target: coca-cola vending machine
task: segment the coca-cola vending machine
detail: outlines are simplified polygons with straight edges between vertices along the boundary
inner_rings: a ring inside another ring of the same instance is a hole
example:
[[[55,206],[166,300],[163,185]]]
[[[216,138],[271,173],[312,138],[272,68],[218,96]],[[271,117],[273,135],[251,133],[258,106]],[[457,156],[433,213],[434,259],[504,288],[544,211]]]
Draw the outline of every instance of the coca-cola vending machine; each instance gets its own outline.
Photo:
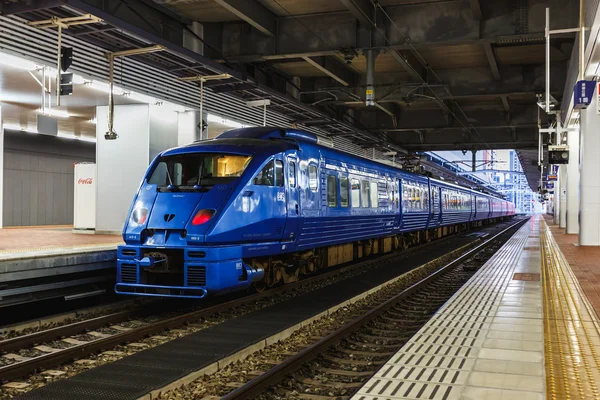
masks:
[[[92,231],[95,229],[96,211],[96,163],[74,163],[74,230],[85,231]]]

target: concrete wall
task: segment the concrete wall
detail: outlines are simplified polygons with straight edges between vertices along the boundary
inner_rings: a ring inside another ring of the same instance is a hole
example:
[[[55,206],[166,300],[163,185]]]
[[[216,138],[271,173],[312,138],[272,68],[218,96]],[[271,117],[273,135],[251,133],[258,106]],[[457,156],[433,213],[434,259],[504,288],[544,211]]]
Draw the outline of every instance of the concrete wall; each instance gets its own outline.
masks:
[[[89,161],[94,162],[94,144],[90,143],[41,135],[34,135],[12,132],[5,132],[4,152],[3,221],[4,226],[60,225],[73,223],[73,203],[74,199],[73,166],[74,162]]]

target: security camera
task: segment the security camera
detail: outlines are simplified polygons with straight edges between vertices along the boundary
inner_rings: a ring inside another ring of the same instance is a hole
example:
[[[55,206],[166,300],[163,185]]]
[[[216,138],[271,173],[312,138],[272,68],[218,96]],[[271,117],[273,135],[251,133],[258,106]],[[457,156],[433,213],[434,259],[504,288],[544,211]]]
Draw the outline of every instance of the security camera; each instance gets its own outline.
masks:
[[[116,140],[118,137],[117,133],[114,131],[110,131],[106,133],[105,132],[104,138],[105,136],[105,140]]]

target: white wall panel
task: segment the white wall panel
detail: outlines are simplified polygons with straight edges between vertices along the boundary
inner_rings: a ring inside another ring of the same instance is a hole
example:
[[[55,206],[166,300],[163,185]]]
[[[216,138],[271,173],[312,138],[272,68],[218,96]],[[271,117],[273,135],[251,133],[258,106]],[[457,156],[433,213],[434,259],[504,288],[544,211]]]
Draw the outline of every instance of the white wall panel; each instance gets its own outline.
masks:
[[[104,135],[107,131],[107,106],[97,107],[97,123],[96,127],[97,137],[96,153],[97,171],[97,197],[96,232],[118,232],[122,231],[129,207],[134,195],[149,164],[150,122],[149,109],[148,105],[122,105],[115,107],[114,129],[120,137],[116,140],[105,140]]]

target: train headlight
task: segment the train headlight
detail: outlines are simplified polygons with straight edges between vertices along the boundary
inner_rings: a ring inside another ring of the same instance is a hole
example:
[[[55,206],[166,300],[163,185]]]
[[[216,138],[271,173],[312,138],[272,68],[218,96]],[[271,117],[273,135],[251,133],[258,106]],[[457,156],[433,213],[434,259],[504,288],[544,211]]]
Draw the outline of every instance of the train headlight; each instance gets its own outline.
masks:
[[[139,207],[134,210],[132,214],[132,218],[134,222],[140,225],[142,225],[146,222],[148,214],[148,209],[141,207]]]
[[[209,209],[200,209],[195,215],[192,220],[192,225],[199,225],[203,224],[207,222],[212,218],[215,213],[215,210]]]

